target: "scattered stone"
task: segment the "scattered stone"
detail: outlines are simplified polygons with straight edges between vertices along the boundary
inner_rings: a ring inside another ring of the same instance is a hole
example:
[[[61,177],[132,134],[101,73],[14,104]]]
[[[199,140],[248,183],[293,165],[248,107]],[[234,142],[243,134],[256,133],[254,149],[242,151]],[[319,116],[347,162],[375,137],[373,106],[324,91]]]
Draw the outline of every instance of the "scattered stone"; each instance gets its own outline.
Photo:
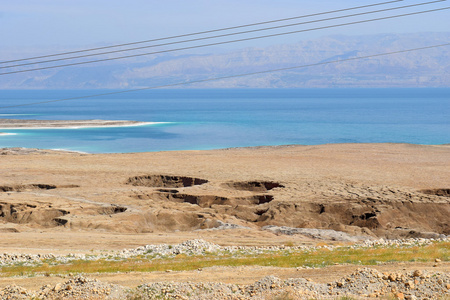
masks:
[[[366,240],[351,246],[291,246],[248,247],[242,246],[229,246],[223,247],[200,239],[194,240],[189,240],[179,244],[173,245],[166,244],[141,246],[134,249],[125,249],[117,252],[87,255],[81,254],[58,255],[50,254],[22,254],[0,253],[0,267],[21,263],[25,265],[35,265],[40,263],[45,260],[53,260],[57,263],[69,263],[76,260],[89,260],[93,261],[102,259],[107,260],[117,260],[131,258],[138,256],[149,256],[155,259],[174,257],[177,255],[182,254],[189,256],[195,256],[209,254],[221,255],[239,252],[250,255],[256,255],[269,252],[286,251],[286,252],[299,251],[313,251],[319,249],[326,249],[331,251],[343,247],[349,247],[353,249],[369,248],[377,246],[411,247],[414,246],[424,246],[436,241],[449,242],[450,238],[446,237],[441,239],[427,239],[419,238],[415,239],[393,240],[387,240],[383,239],[377,240]],[[416,277],[420,277],[421,271],[418,269]],[[305,269],[310,268],[305,265]],[[438,266],[437,262],[434,266]]]
[[[412,289],[416,288],[415,287],[414,283],[411,281],[407,281],[405,284],[406,287]]]
[[[59,292],[57,291],[61,290],[61,285],[59,282],[58,285],[57,283],[53,289],[53,291]]]
[[[189,299],[304,299],[338,299],[343,296],[358,299],[366,297],[375,298],[390,294],[388,288],[397,299],[411,300],[422,299],[435,299],[435,296],[444,294],[448,291],[438,284],[439,280],[450,282],[450,275],[437,273],[432,276],[432,282],[428,285],[415,288],[414,293],[400,291],[405,288],[404,282],[398,280],[388,283],[389,287],[384,286],[386,282],[377,270],[366,268],[361,268],[349,276],[333,283],[323,284],[315,283],[311,280],[300,278],[283,280],[273,276],[267,276],[251,285],[241,286],[219,283],[182,283],[164,282],[145,284],[136,289],[135,295],[139,295],[141,299],[154,299],[160,297],[167,299],[181,299],[186,295],[190,295]],[[414,273],[397,273],[396,279],[404,277],[408,285],[412,283],[411,279],[414,278]],[[343,284],[344,280],[353,284]]]
[[[390,274],[388,277],[388,278],[391,282],[396,281],[397,278],[395,274]]]

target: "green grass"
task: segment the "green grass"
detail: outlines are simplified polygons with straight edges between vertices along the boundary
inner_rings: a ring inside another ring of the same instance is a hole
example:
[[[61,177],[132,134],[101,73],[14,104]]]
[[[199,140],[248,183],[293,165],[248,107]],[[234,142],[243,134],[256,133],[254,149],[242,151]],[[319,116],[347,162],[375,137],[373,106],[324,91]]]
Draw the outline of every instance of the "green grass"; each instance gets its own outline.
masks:
[[[288,268],[305,266],[320,267],[336,264],[348,264],[371,265],[388,262],[408,262],[413,261],[430,262],[438,258],[444,261],[450,261],[450,242],[439,242],[424,246],[402,247],[397,248],[391,247],[381,247],[352,249],[348,247],[343,247],[332,250],[320,249],[313,251],[285,251],[269,252],[255,256],[241,253],[216,255],[212,254],[196,256],[179,255],[173,258],[153,259],[148,259],[144,257],[138,257],[121,260],[98,260],[94,261],[84,260],[76,260],[66,264],[62,264],[49,260],[34,266],[28,266],[20,264],[2,267],[0,271],[0,276],[6,277],[17,276],[33,276],[41,274],[92,273],[143,272],[150,272],[171,270],[176,271],[184,271],[216,266],[268,266]]]

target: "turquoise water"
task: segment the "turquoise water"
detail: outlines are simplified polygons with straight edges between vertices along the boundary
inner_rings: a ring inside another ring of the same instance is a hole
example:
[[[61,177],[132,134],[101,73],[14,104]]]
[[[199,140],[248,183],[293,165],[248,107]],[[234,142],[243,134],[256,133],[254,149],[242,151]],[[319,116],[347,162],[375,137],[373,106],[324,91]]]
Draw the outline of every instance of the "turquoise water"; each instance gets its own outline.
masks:
[[[257,89],[177,90],[150,90],[89,99],[77,100],[5,109],[0,109],[0,118],[33,119],[89,119],[132,120],[164,123],[135,127],[99,128],[76,129],[14,130],[0,129],[0,132],[12,133],[16,135],[0,136],[0,147],[27,147],[53,149],[65,149],[97,153],[111,153],[220,148],[250,146],[293,144],[360,143],[389,142],[398,143],[439,144],[450,143],[450,89]],[[4,106],[46,100],[50,100],[101,93],[101,91],[1,91],[0,106]]]

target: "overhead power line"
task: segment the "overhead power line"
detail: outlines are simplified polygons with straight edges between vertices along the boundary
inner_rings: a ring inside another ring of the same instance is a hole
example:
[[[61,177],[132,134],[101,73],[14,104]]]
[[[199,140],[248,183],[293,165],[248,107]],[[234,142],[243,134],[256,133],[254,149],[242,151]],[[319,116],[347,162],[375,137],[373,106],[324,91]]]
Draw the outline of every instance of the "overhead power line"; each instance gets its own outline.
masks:
[[[322,15],[335,13],[366,8],[371,7],[390,4],[398,2],[402,2],[404,0],[393,0],[395,1],[390,1],[360,6],[353,7],[342,9],[323,12],[280,19],[266,21],[223,28],[184,34],[172,36],[153,39],[112,45],[94,48],[84,49],[79,50],[45,55],[26,58],[4,61],[0,62],[0,64],[43,58],[73,54],[92,51],[108,49],[118,47],[134,45],[165,40],[185,37],[204,34],[249,27],[292,20],[296,19],[319,16]]]
[[[1,66],[0,69],[10,68],[30,65],[37,64],[54,62],[75,59],[83,58],[102,55],[123,52],[139,50],[164,46],[168,46],[178,44],[213,39],[258,32],[283,28],[302,25],[334,20],[353,17],[401,9],[433,4],[446,1],[447,0],[436,0],[433,1],[415,4],[377,10],[352,14],[327,18],[296,23],[287,24],[257,29],[243,31],[198,38],[184,40],[138,47],[95,53],[67,57],[47,60],[24,63],[6,66]]]
[[[42,70],[72,66],[92,63],[116,60],[150,55],[185,50],[200,48],[204,47],[220,45],[265,38],[285,35],[331,28],[333,28],[351,25],[359,24],[377,21],[390,19],[421,14],[434,12],[446,10],[450,9],[450,7],[445,7],[441,8],[409,13],[364,20],[338,24],[306,29],[273,34],[259,36],[239,39],[206,44],[179,48],[166,50],[122,56],[88,61],[71,63],[59,65],[36,68],[23,70],[13,71],[8,72],[0,73],[0,75],[6,75],[27,72]]]
[[[410,52],[435,48],[441,47],[450,46],[450,42],[449,43],[441,44],[416,48],[402,50],[390,52],[369,55],[329,61],[310,64],[274,69],[241,74],[218,77],[183,82],[163,85],[139,88],[98,94],[52,100],[13,105],[0,107],[0,109],[12,108],[35,105],[59,102],[72,100],[76,100],[92,98],[104,96],[108,96],[132,92],[155,89],[173,87],[177,86],[221,80],[269,73],[284,71],[317,66],[330,64],[341,63],[345,62],[378,57]]]

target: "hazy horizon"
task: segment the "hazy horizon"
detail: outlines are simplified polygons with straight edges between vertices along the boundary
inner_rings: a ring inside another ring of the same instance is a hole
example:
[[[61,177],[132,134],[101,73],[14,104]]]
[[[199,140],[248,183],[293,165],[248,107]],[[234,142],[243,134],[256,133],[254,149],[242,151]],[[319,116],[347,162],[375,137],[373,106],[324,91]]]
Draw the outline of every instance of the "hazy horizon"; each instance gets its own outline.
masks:
[[[175,87],[188,88],[323,88],[336,87],[450,87],[450,59],[450,47],[448,46],[357,60],[351,60],[358,57],[449,43],[450,37],[449,33],[386,34],[354,36],[337,35],[287,44],[262,47],[253,47],[208,54],[194,54],[166,53],[149,57],[121,60],[14,74],[1,77],[0,88],[5,89],[126,89],[182,83],[199,80],[224,77],[289,67],[313,64],[322,62],[351,59],[349,61],[320,65],[277,72],[273,72],[180,86]]]
[[[293,20],[285,22],[242,29],[246,30],[313,20],[425,3],[430,4],[348,18],[210,40],[159,47],[93,57],[88,59],[105,58],[180,48],[289,31],[302,30],[306,32],[198,48],[83,65],[14,74],[0,74],[0,88],[9,89],[49,88],[76,89],[130,88],[168,84],[208,78],[242,74],[315,63],[330,60],[384,53],[448,43],[450,23],[449,10],[404,17],[316,30],[311,29],[428,10],[445,8],[444,1],[420,1],[404,0],[366,8]],[[124,3],[120,1],[98,1],[56,2],[48,0],[41,1],[37,4],[22,0],[4,4],[0,10],[0,38],[2,42],[0,49],[0,61],[10,60],[122,43],[126,43],[233,26],[326,12],[360,6],[384,3],[389,1],[348,1],[344,2],[328,1],[321,2],[284,0],[274,3],[270,1],[212,1],[201,0],[186,2],[175,0],[169,4],[151,1],[135,0]],[[371,87],[450,86],[448,46],[424,51],[361,61],[356,64],[349,63],[324,66],[275,74],[268,74],[236,81],[218,82],[196,85],[201,88],[248,87],[333,87],[337,85],[347,87],[364,86]],[[45,64],[10,69],[0,64],[1,73],[49,66]],[[64,61],[60,64],[70,63],[74,61]]]
[[[349,0],[344,2],[334,1],[322,1],[318,2],[302,0],[260,1],[209,1],[203,0],[189,1],[173,0],[168,4],[164,2],[139,0],[126,1],[112,0],[64,2],[45,0],[34,3],[23,0],[3,3],[0,9],[0,37],[3,47],[33,47],[42,49],[46,47],[82,48],[94,45],[111,44],[136,41],[252,23],[317,13],[384,2],[388,1],[363,1]],[[233,48],[240,48],[254,46],[265,46],[288,43],[294,39],[298,41],[337,34],[358,35],[391,33],[441,32],[450,27],[449,11],[445,10],[431,13],[323,30],[255,41],[230,46]],[[360,19],[414,12],[445,7],[442,3],[437,3],[358,17]],[[404,1],[340,13],[341,15],[422,3],[426,1]],[[300,20],[308,20],[332,17],[340,14],[330,14]],[[331,24],[334,22],[322,22],[311,27]]]

